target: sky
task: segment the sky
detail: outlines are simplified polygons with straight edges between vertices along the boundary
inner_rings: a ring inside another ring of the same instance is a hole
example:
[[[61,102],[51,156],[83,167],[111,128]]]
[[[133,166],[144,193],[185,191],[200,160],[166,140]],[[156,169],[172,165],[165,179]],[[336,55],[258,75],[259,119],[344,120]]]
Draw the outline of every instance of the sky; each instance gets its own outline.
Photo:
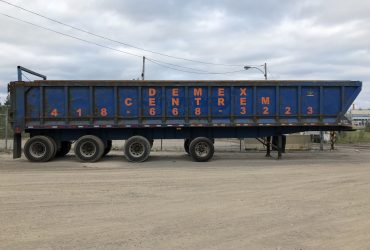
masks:
[[[58,1],[38,0],[33,1],[17,0],[6,0],[9,2],[72,26],[137,47],[188,60],[180,60],[137,49],[89,35],[21,10],[0,1],[0,13],[10,15],[56,31],[104,46],[98,46],[52,32],[0,15],[0,103],[5,100],[7,93],[7,83],[16,80],[16,66],[20,65],[46,75],[51,79],[136,79],[140,77],[142,68],[142,56],[168,63],[167,66],[183,70],[178,71],[147,61],[145,78],[152,80],[206,80],[262,80],[264,75],[256,69],[243,70],[243,65],[257,66],[267,62],[268,78],[273,80],[359,80],[363,82],[362,92],[355,102],[357,108],[370,108],[370,1],[358,0],[347,1],[341,0],[286,0],[282,1],[274,0],[255,1],[247,0],[212,0],[206,1],[154,0],[62,0]],[[193,69],[216,73],[239,71],[233,74],[196,74],[184,72]],[[26,75],[32,81],[37,77]],[[190,60],[206,62],[211,64],[198,63]],[[127,52],[135,55],[129,55],[122,52]]]

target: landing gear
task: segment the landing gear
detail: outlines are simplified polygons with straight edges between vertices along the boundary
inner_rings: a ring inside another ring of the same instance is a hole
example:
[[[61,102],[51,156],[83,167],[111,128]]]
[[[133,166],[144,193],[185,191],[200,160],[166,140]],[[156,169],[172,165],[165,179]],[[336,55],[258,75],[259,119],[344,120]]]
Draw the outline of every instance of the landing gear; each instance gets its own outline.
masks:
[[[267,137],[266,138],[266,155],[264,156],[268,157],[271,157],[271,153],[270,155],[271,149],[271,136]]]

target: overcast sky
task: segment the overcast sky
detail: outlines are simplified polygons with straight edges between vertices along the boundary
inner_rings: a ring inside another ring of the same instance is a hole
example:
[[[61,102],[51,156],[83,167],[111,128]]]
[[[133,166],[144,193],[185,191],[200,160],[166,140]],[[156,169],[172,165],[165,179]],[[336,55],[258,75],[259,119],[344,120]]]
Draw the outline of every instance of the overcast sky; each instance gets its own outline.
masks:
[[[355,102],[358,107],[370,108],[370,1],[360,0],[345,1],[341,0],[278,1],[270,0],[258,1],[242,0],[177,1],[171,0],[107,0],[103,1],[93,0],[28,1],[7,0],[12,3],[85,30],[149,50],[156,51],[178,57],[215,63],[257,65],[268,62],[269,79],[278,80],[291,79],[348,80],[363,80],[363,89],[361,95]],[[137,79],[141,73],[141,58],[92,45],[31,26],[0,15],[0,101],[3,102],[7,91],[6,85],[10,81],[16,80],[16,66],[21,65],[47,75],[49,79]],[[117,49],[178,65],[214,72],[242,71],[242,67],[235,67],[208,65],[173,59],[142,51],[87,35],[57,24],[0,2],[0,12],[5,13],[65,33]],[[235,74],[219,75],[205,75],[191,74],[164,68],[147,61],[146,68],[146,79],[263,79],[263,75],[258,71],[253,69]],[[31,80],[36,78],[29,76]]]

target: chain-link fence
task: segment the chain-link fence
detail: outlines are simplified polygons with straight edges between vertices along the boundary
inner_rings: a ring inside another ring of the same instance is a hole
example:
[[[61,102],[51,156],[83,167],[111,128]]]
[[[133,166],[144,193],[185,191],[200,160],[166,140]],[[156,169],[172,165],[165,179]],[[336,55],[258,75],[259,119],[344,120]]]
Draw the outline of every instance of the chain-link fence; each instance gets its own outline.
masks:
[[[12,134],[11,127],[9,123],[8,110],[8,106],[0,106],[0,150],[7,150],[11,148],[10,141],[11,143],[11,138]]]

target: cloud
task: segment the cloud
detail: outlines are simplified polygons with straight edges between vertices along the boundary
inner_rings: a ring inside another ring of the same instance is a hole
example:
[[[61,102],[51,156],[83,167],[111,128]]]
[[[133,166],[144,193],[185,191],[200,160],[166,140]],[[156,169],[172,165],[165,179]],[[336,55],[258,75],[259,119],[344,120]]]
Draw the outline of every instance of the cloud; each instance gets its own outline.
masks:
[[[181,57],[218,63],[241,64],[257,64],[268,63],[269,75],[270,79],[343,79],[363,81],[363,91],[356,101],[357,107],[370,108],[370,16],[370,2],[358,0],[349,1],[339,0],[286,1],[268,0],[262,2],[229,0],[201,1],[190,0],[186,1],[163,0],[159,1],[143,0],[139,1],[125,0],[50,1],[40,0],[30,2],[21,0],[11,2],[78,27],[147,49]],[[16,79],[16,65],[22,65],[48,75],[50,79],[128,79],[139,78],[141,71],[141,59],[105,49],[40,29],[0,16],[0,99],[6,95],[6,83]],[[236,68],[198,64],[164,57],[120,45],[87,35],[0,3],[0,11],[50,28],[119,49],[180,65],[210,71],[230,71]],[[262,74],[252,70],[232,75],[196,75],[170,70],[148,62],[146,75],[147,79],[263,79]]]

